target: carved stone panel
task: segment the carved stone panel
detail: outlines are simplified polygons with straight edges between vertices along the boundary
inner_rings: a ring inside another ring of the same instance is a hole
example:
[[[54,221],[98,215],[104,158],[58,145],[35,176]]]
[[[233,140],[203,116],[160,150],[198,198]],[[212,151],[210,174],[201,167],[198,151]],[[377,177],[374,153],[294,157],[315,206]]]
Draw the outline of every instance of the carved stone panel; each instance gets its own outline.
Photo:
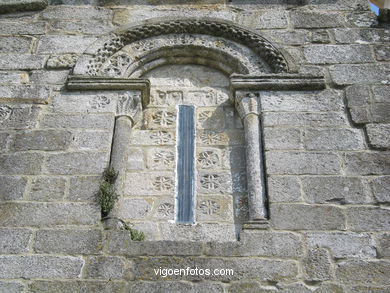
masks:
[[[193,65],[171,65],[155,69],[142,77],[150,80],[151,86],[151,96],[150,103],[143,111],[143,122],[133,130],[131,141],[132,147],[143,150],[144,164],[137,164],[144,169],[128,169],[127,177],[125,185],[125,198],[144,198],[153,205],[148,213],[133,221],[159,223],[159,227],[171,226],[170,230],[175,231],[182,228],[176,223],[177,217],[177,205],[175,201],[178,176],[175,172],[178,158],[177,149],[178,105],[194,105],[196,122],[195,153],[194,161],[196,170],[195,176],[195,200],[194,204],[195,222],[205,226],[219,224],[232,227],[227,231],[234,231],[237,224],[242,223],[247,216],[245,205],[246,182],[245,177],[245,158],[244,131],[241,124],[237,123],[238,115],[234,110],[229,94],[229,85],[228,78],[218,71],[201,66]],[[197,239],[198,235],[195,228],[186,225],[190,239]],[[235,234],[226,233],[224,240],[235,239]],[[168,236],[162,232],[162,238]]]

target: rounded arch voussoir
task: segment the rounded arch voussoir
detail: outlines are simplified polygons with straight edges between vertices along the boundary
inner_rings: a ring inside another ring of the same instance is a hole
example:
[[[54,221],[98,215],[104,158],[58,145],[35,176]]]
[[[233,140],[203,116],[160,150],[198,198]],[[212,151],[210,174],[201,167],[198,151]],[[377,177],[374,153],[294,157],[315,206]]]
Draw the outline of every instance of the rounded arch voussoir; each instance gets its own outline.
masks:
[[[138,41],[162,35],[177,34],[182,34],[205,35],[225,39],[239,44],[248,48],[264,61],[268,66],[270,71],[274,73],[284,73],[293,71],[290,57],[284,52],[273,44],[261,36],[245,28],[240,27],[233,23],[219,20],[203,19],[159,19],[152,21],[144,22],[140,24],[123,28],[107,36],[103,41],[101,40],[91,46],[76,64],[74,71],[75,75],[100,76],[106,75],[102,70],[104,64],[112,58],[117,53],[126,46]],[[244,72],[235,72],[239,74]]]

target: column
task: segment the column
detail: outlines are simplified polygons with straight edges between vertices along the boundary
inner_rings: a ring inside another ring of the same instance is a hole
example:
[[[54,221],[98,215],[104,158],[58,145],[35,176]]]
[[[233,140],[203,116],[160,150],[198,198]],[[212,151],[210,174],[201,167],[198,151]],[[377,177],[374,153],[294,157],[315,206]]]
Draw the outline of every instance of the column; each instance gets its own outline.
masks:
[[[243,122],[245,133],[246,155],[247,180],[249,213],[249,224],[254,225],[259,224],[263,224],[267,222],[266,197],[264,165],[261,126],[261,120],[259,116],[261,112],[260,100],[258,92],[238,92],[235,98],[236,103],[236,107]]]
[[[142,117],[142,113],[141,92],[137,91],[130,91],[123,94],[119,94],[116,112],[116,117],[115,122],[113,139],[111,152],[110,165],[115,171],[119,172],[118,177],[115,183],[116,189],[119,194],[118,200],[108,216],[104,219],[106,228],[118,228],[122,226],[122,222],[120,219],[120,211],[123,199],[122,191],[124,190],[124,183],[126,176],[126,166],[128,159],[129,144],[130,144],[132,128]]]

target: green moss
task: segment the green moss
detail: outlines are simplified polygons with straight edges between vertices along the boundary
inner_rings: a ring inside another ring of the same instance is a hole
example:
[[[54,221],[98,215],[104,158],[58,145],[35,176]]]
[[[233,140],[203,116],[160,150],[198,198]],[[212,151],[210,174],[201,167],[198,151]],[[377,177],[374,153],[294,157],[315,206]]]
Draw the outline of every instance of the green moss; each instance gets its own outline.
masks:
[[[100,184],[98,198],[101,208],[101,212],[103,217],[107,216],[114,206],[118,198],[118,194],[116,192],[114,184],[118,176],[118,172],[115,171],[114,168],[108,168],[104,171],[103,176],[103,178]]]
[[[141,231],[134,229],[133,229],[125,223],[124,224],[124,228],[130,232],[131,238],[134,241],[141,241],[145,240],[145,234]]]

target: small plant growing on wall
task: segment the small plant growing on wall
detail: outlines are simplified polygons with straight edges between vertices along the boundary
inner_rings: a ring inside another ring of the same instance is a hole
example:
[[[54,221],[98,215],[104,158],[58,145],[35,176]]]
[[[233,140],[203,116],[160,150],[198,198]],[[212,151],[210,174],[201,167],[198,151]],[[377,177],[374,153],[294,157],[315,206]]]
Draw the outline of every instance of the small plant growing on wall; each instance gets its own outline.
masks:
[[[124,224],[124,228],[130,232],[131,238],[134,241],[143,241],[145,238],[145,234],[141,231],[131,228],[130,226],[125,223]]]
[[[104,171],[103,176],[103,178],[100,184],[98,198],[101,208],[102,218],[107,217],[110,212],[114,206],[116,201],[118,198],[118,194],[116,193],[115,186],[115,182],[118,176],[119,171],[118,173],[114,168],[108,168]]]
[[[105,218],[108,216],[110,212],[113,208],[119,196],[116,192],[115,186],[115,182],[117,178],[119,173],[113,168],[107,168],[103,174],[103,178],[100,184],[98,198],[101,208],[102,217]],[[122,223],[124,229],[130,232],[131,239],[135,241],[143,241],[145,238],[145,234],[141,231],[133,229],[123,221],[119,219]]]

